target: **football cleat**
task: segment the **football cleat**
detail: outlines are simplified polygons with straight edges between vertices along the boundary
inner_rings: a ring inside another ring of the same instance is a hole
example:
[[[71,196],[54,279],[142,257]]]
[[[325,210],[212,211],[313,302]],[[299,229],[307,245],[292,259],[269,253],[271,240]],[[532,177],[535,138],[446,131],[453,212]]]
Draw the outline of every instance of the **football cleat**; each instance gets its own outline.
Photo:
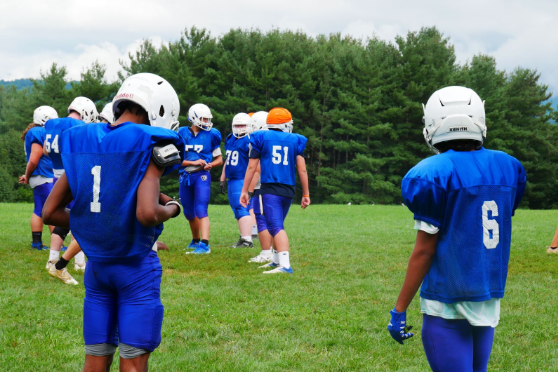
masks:
[[[192,252],[186,252],[186,254],[209,254],[211,251],[209,245],[208,245],[204,243],[200,242],[197,248]]]
[[[235,248],[253,248],[253,242],[245,240],[246,239],[240,238],[237,243],[234,244],[230,247]]]
[[[252,239],[254,240],[255,239],[259,239],[259,238],[258,234],[252,234]]]
[[[67,270],[67,268],[65,268],[61,270],[56,270],[55,266],[53,264],[50,270],[49,268],[49,274],[54,277],[60,279],[63,283],[68,284],[78,285],[79,283],[71,276]]]
[[[80,272],[85,272],[86,266],[86,262],[80,265],[79,263],[74,262],[74,270]]]
[[[49,261],[51,260],[47,261],[46,265],[46,269],[49,270],[55,265],[56,261]]]
[[[197,249],[200,243],[195,243],[192,239],[188,247],[184,249],[195,249],[193,250]]]
[[[32,249],[36,249],[38,251],[45,250],[49,250],[49,247],[43,245],[42,242],[40,243],[32,243],[31,247]]]
[[[254,263],[266,263],[272,261],[272,255],[263,255],[260,253],[259,255],[252,258],[247,262]]]
[[[280,266],[279,264],[272,262],[270,262],[266,264],[258,267],[259,268],[276,268]]]
[[[547,248],[546,253],[551,254],[558,254],[558,247],[553,247],[547,246]]]
[[[275,269],[267,271],[264,271],[263,274],[281,274],[279,273],[288,274],[292,274],[293,272],[293,271],[291,267],[287,268],[281,267],[283,266],[279,266],[275,268]]]

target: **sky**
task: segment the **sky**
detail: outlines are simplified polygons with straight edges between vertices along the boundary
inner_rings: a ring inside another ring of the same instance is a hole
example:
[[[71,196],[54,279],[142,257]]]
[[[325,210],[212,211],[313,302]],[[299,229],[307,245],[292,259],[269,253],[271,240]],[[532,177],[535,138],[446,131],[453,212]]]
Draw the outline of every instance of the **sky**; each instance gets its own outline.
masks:
[[[511,71],[519,66],[539,70],[542,80],[558,96],[558,14],[558,1],[538,0],[523,1],[497,0],[440,1],[434,0],[391,0],[283,0],[279,1],[251,0],[206,0],[202,1],[148,0],[89,1],[77,0],[2,0],[0,4],[0,79],[36,78],[54,62],[67,67],[70,79],[78,80],[81,72],[96,60],[106,65],[108,82],[114,80],[120,68],[119,60],[126,61],[129,53],[135,51],[144,39],[150,39],[157,45],[178,39],[184,30],[193,26],[205,28],[215,36],[222,35],[232,28],[269,30],[273,28],[301,30],[310,35],[337,33],[365,38],[374,36],[393,42],[396,36],[419,30],[423,26],[435,26],[449,38],[455,47],[458,62],[464,63],[476,54],[482,53],[494,56],[500,69]]]

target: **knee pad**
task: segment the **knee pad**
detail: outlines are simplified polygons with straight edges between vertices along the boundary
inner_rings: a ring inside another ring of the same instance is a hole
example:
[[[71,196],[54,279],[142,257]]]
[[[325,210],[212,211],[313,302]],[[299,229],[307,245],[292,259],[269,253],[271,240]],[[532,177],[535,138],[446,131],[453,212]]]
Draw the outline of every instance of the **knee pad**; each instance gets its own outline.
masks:
[[[63,228],[59,227],[55,227],[52,233],[55,234],[59,235],[62,239],[64,241],[70,231],[70,229]]]
[[[119,346],[119,352],[120,356],[124,359],[132,359],[144,354],[150,352],[149,350],[133,347],[135,346],[128,345],[124,343],[120,343]]]
[[[88,355],[103,357],[106,356],[113,355],[116,351],[117,346],[112,344],[106,343],[100,343],[102,344],[85,345],[85,353]]]

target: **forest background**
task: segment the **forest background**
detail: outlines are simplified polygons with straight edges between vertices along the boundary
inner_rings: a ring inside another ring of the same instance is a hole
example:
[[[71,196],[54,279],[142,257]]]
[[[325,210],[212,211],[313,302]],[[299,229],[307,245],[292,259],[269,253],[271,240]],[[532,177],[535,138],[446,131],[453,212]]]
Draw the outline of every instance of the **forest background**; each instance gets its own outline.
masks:
[[[96,62],[82,72],[80,81],[68,81],[65,67],[54,64],[27,88],[0,84],[0,202],[32,202],[32,189],[18,184],[18,177],[24,173],[26,164],[21,132],[31,122],[34,109],[41,105],[53,106],[63,118],[71,101],[75,96],[85,96],[95,101],[99,112],[113,97],[127,75],[143,72],[155,73],[167,79],[177,91],[181,106],[180,123],[188,126],[187,111],[192,104],[202,102],[212,109],[214,126],[226,137],[231,131],[232,117],[239,112],[267,111],[278,106],[288,108],[293,114],[295,131],[309,138],[306,153],[313,203],[401,204],[400,183],[407,170],[431,154],[422,137],[422,106],[434,91],[449,85],[463,85],[475,90],[485,102],[488,131],[484,147],[507,152],[522,162],[528,174],[528,186],[521,207],[540,209],[558,208],[558,139],[557,112],[548,100],[552,95],[547,86],[539,82],[540,74],[535,70],[518,67],[512,71],[499,70],[493,56],[478,54],[464,64],[457,63],[452,41],[434,27],[426,27],[399,37],[392,43],[376,38],[358,39],[335,34],[312,37],[302,32],[276,30],[268,31],[234,29],[216,38],[206,30],[193,27],[184,31],[180,38],[157,48],[146,39],[128,64],[122,63],[123,71],[116,82],[108,82],[105,77],[106,67]],[[217,191],[221,167],[212,172],[212,203],[226,203],[226,197]],[[176,172],[163,180],[162,191],[178,197],[178,176]]]

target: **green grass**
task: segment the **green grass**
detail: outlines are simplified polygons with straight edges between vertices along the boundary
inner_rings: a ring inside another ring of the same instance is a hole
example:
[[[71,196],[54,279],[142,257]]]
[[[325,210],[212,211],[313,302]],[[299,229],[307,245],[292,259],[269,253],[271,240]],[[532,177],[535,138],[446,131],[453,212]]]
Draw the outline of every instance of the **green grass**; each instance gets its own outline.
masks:
[[[232,371],[424,371],[429,369],[420,340],[421,319],[417,297],[409,309],[408,323],[416,326],[418,334],[403,347],[393,341],[386,330],[389,314],[401,286],[416,234],[412,227],[412,215],[402,206],[312,206],[304,211],[294,205],[285,224],[291,243],[291,260],[295,275],[263,276],[257,266],[246,262],[259,250],[226,248],[238,235],[232,213],[227,206],[210,206],[212,254],[206,256],[184,255],[183,249],[191,238],[185,218],[181,217],[167,223],[161,240],[168,244],[172,251],[159,253],[163,266],[162,300],[165,307],[162,344],[150,358],[151,371],[179,371],[202,370]],[[84,355],[81,327],[84,291],[82,274],[73,276],[81,283],[76,287],[64,285],[48,275],[44,267],[48,254],[29,249],[31,237],[28,221],[33,209],[30,204],[0,204],[0,264],[2,276],[0,291],[0,371],[22,371],[45,370],[76,371],[82,368]],[[551,239],[558,222],[558,211],[537,211],[519,210],[515,218],[508,285],[489,367],[490,371],[552,371],[558,367],[558,336],[554,330],[556,306],[558,302],[558,256],[546,256],[544,249]],[[49,244],[49,235],[45,230],[45,244]]]

